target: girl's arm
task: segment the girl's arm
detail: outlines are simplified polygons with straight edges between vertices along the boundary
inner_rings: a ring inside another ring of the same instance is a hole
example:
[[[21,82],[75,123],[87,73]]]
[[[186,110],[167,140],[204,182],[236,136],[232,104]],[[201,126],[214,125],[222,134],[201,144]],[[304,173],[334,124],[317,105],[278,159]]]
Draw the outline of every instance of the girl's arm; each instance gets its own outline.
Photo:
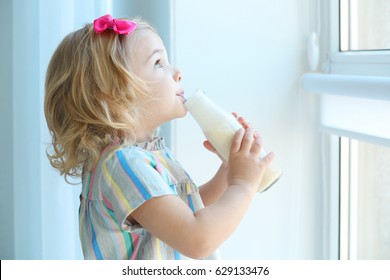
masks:
[[[215,175],[210,181],[199,187],[200,194],[202,198],[203,203],[205,207],[213,203],[219,199],[226,190],[228,186],[227,177],[228,166],[227,163],[223,162]]]
[[[206,140],[203,144],[205,148],[214,153],[221,159],[222,163],[220,167],[214,177],[208,182],[201,186],[199,189],[202,200],[205,206],[207,206],[213,203],[219,199],[228,187],[227,176],[228,165],[219,154],[209,141]],[[232,113],[244,128],[252,128],[252,125],[245,120],[242,116],[238,116],[237,112]],[[257,137],[256,133],[254,137]]]
[[[227,179],[228,187],[216,202],[194,213],[190,209],[181,199],[175,196],[165,196],[153,198],[146,202],[134,211],[131,215],[137,222],[158,238],[190,258],[202,258],[208,256],[220,246],[232,233],[236,228],[245,214],[262,178],[265,169],[274,157],[272,153],[260,160],[261,145],[260,137],[254,138],[252,129],[241,129],[236,133],[232,144],[229,161],[227,167]]]

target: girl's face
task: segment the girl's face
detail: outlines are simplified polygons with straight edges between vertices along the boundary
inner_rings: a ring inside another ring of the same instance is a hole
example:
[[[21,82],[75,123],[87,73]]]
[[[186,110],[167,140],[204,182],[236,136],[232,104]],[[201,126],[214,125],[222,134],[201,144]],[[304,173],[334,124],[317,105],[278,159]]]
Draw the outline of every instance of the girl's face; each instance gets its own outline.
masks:
[[[184,92],[181,83],[181,74],[179,70],[169,64],[165,47],[160,37],[153,31],[147,29],[140,30],[136,37],[131,44],[131,48],[132,58],[131,65],[133,72],[147,83],[151,90],[152,98],[146,102],[145,108],[148,112],[148,115],[142,122],[139,129],[146,133],[150,133],[157,127],[166,122],[176,118],[185,116],[187,111],[184,105]],[[148,137],[144,133],[143,137]]]

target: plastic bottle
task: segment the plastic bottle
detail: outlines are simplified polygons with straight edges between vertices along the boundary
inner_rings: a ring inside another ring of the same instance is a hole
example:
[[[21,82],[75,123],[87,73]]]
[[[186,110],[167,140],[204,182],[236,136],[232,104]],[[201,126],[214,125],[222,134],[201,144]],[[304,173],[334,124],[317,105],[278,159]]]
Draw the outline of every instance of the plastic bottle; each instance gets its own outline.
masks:
[[[230,152],[230,148],[234,134],[239,130],[242,126],[233,115],[225,112],[221,109],[206,96],[202,90],[198,90],[186,100],[185,105],[187,109],[197,122],[201,128],[205,136],[225,160],[228,160]],[[264,172],[264,175],[258,189],[258,192],[263,192],[273,185],[282,175],[282,170],[272,162]],[[262,149],[260,157],[262,158],[268,154]]]

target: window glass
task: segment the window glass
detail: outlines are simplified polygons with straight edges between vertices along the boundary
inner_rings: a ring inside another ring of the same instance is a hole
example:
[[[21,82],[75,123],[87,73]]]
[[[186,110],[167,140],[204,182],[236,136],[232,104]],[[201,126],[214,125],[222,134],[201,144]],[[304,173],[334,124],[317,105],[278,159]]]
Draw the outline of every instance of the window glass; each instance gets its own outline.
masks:
[[[386,50],[390,49],[390,0],[340,0],[340,47],[341,51],[379,50]]]
[[[341,209],[341,233],[340,245],[341,257],[344,259],[363,259],[386,260],[390,259],[390,152],[390,148],[384,146],[376,145],[343,137],[341,145],[341,195],[340,205]]]
[[[390,148],[366,143],[362,142],[358,142],[358,146],[357,185],[357,202],[356,204],[358,216],[357,223],[357,249],[356,251],[358,259],[390,259]]]

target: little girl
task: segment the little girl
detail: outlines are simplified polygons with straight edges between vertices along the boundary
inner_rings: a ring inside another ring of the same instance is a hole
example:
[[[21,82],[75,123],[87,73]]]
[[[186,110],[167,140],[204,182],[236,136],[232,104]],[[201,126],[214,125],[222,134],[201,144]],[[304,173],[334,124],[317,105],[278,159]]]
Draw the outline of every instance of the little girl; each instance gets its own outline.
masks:
[[[85,259],[213,259],[215,251],[233,232],[245,214],[261,180],[265,168],[273,159],[272,153],[260,160],[261,138],[240,118],[243,128],[235,134],[228,162],[223,162],[216,174],[209,182],[198,188],[165,144],[162,138],[154,137],[154,131],[163,123],[186,115],[184,92],[181,84],[182,74],[169,63],[163,42],[151,26],[140,20],[119,20],[106,15],[65,37],[56,50],[47,69],[45,92],[45,115],[52,138],[52,149],[48,149],[48,157],[52,165],[68,178],[81,176],[82,184],[79,214],[80,238]],[[204,146],[216,154],[215,150],[207,140]]]

